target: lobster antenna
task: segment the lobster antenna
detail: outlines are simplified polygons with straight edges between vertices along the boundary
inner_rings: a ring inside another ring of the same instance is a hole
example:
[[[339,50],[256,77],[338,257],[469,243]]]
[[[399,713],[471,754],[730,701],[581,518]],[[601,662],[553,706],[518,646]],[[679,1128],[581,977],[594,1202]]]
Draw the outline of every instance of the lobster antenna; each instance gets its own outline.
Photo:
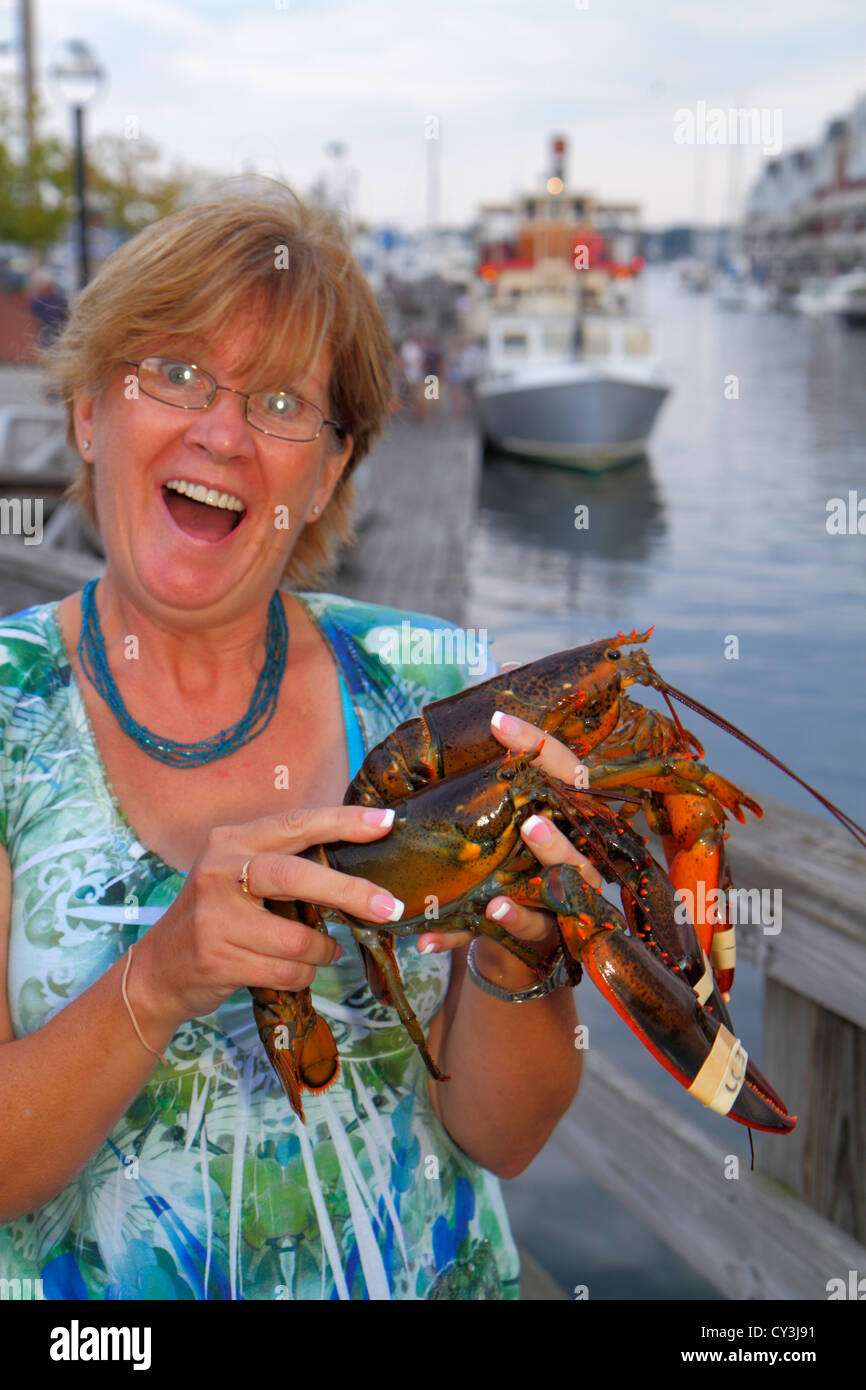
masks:
[[[866,830],[826,798],[785,764],[753,739],[728,721],[699,702],[665,682],[660,683],[659,688],[664,693],[668,693],[688,707],[702,715],[717,726],[736,737],[747,746],[762,756],[793,779],[821,803],[852,835],[862,847],[866,848]]]
[[[680,720],[678,714],[667,693],[663,688],[662,693],[678,731],[686,747],[690,744],[696,749],[702,758],[704,755],[704,749],[695,736],[685,729]]]
[[[642,804],[642,798],[636,794],[629,795],[623,788],[612,790],[594,787],[581,787],[579,790],[580,794],[585,795],[609,802],[614,803],[632,804],[640,808]]]

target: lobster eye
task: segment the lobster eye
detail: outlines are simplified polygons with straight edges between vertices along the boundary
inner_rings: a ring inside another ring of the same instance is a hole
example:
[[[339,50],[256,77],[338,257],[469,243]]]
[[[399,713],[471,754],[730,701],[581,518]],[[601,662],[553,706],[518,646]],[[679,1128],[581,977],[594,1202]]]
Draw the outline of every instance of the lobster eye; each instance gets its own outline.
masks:
[[[618,661],[621,657],[621,652],[619,649],[611,647],[605,653],[605,659],[612,661]]]

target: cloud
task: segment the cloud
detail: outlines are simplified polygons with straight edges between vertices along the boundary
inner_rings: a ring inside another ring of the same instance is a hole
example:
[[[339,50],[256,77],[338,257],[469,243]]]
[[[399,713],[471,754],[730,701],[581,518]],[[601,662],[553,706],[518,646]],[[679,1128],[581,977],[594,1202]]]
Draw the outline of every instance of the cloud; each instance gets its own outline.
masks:
[[[789,0],[746,6],[701,0],[649,6],[645,0],[590,0],[586,11],[565,0],[448,0],[422,6],[396,0],[290,0],[286,8],[258,0],[76,0],[74,21],[61,0],[42,0],[38,12],[40,52],[47,54],[71,28],[91,43],[111,73],[110,91],[88,117],[92,131],[120,130],[127,114],[138,114],[143,131],[167,156],[226,172],[254,165],[280,169],[303,191],[329,162],[322,149],[327,140],[347,140],[350,166],[359,173],[360,211],[369,219],[418,224],[424,219],[428,145],[423,122],[432,113],[441,121],[442,214],[451,221],[469,221],[481,200],[501,199],[537,182],[548,164],[548,138],[560,130],[570,138],[572,181],[603,196],[637,199],[654,225],[695,215],[695,154],[672,144],[673,110],[703,100],[712,105],[757,105],[783,108],[785,142],[816,139],[826,119],[849,104],[859,89],[853,59],[858,20],[841,0]],[[730,180],[727,151],[707,153],[705,209],[722,216]],[[760,151],[743,150],[739,170],[743,186],[760,164]],[[66,112],[54,108],[53,126],[66,132]]]

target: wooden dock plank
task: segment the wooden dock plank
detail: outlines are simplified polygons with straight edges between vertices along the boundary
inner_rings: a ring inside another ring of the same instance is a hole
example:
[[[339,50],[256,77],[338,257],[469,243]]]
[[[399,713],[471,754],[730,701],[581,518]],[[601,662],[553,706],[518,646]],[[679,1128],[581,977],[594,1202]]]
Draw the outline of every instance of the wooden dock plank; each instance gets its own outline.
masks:
[[[480,446],[476,436],[462,423],[437,414],[423,428],[396,417],[390,422],[387,434],[360,468],[370,470],[368,484],[372,510],[355,548],[348,553],[333,582],[334,590],[342,594],[413,611],[433,613],[456,625],[463,621],[466,584],[466,552],[470,529],[475,518],[480,480]]]
[[[731,1167],[723,1136],[715,1143],[615,1067],[597,1050],[585,1054],[584,1076],[578,1097],[549,1142],[564,1157],[591,1175],[730,1299],[826,1299],[829,1279],[847,1278],[849,1269],[866,1273],[866,1248],[759,1171],[753,1174],[741,1162],[737,1179],[724,1177]],[[790,1139],[771,1140],[779,1148]]]
[[[738,927],[738,952],[765,970],[767,977],[794,990],[866,1030],[866,915],[863,898],[866,887],[866,853],[841,826],[765,797],[765,821],[730,826],[729,857],[735,884],[739,887],[777,889],[781,892],[781,929],[777,934],[757,923]]]

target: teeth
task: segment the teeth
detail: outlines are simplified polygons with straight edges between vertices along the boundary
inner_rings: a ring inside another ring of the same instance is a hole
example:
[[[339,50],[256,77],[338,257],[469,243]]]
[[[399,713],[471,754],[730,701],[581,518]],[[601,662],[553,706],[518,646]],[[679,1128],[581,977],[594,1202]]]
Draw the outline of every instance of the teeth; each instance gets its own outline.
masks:
[[[243,502],[234,495],[224,492],[220,493],[213,488],[209,489],[201,484],[195,484],[182,479],[176,479],[167,482],[164,486],[182,495],[189,496],[192,500],[222,509],[226,509],[240,512],[246,510]]]

